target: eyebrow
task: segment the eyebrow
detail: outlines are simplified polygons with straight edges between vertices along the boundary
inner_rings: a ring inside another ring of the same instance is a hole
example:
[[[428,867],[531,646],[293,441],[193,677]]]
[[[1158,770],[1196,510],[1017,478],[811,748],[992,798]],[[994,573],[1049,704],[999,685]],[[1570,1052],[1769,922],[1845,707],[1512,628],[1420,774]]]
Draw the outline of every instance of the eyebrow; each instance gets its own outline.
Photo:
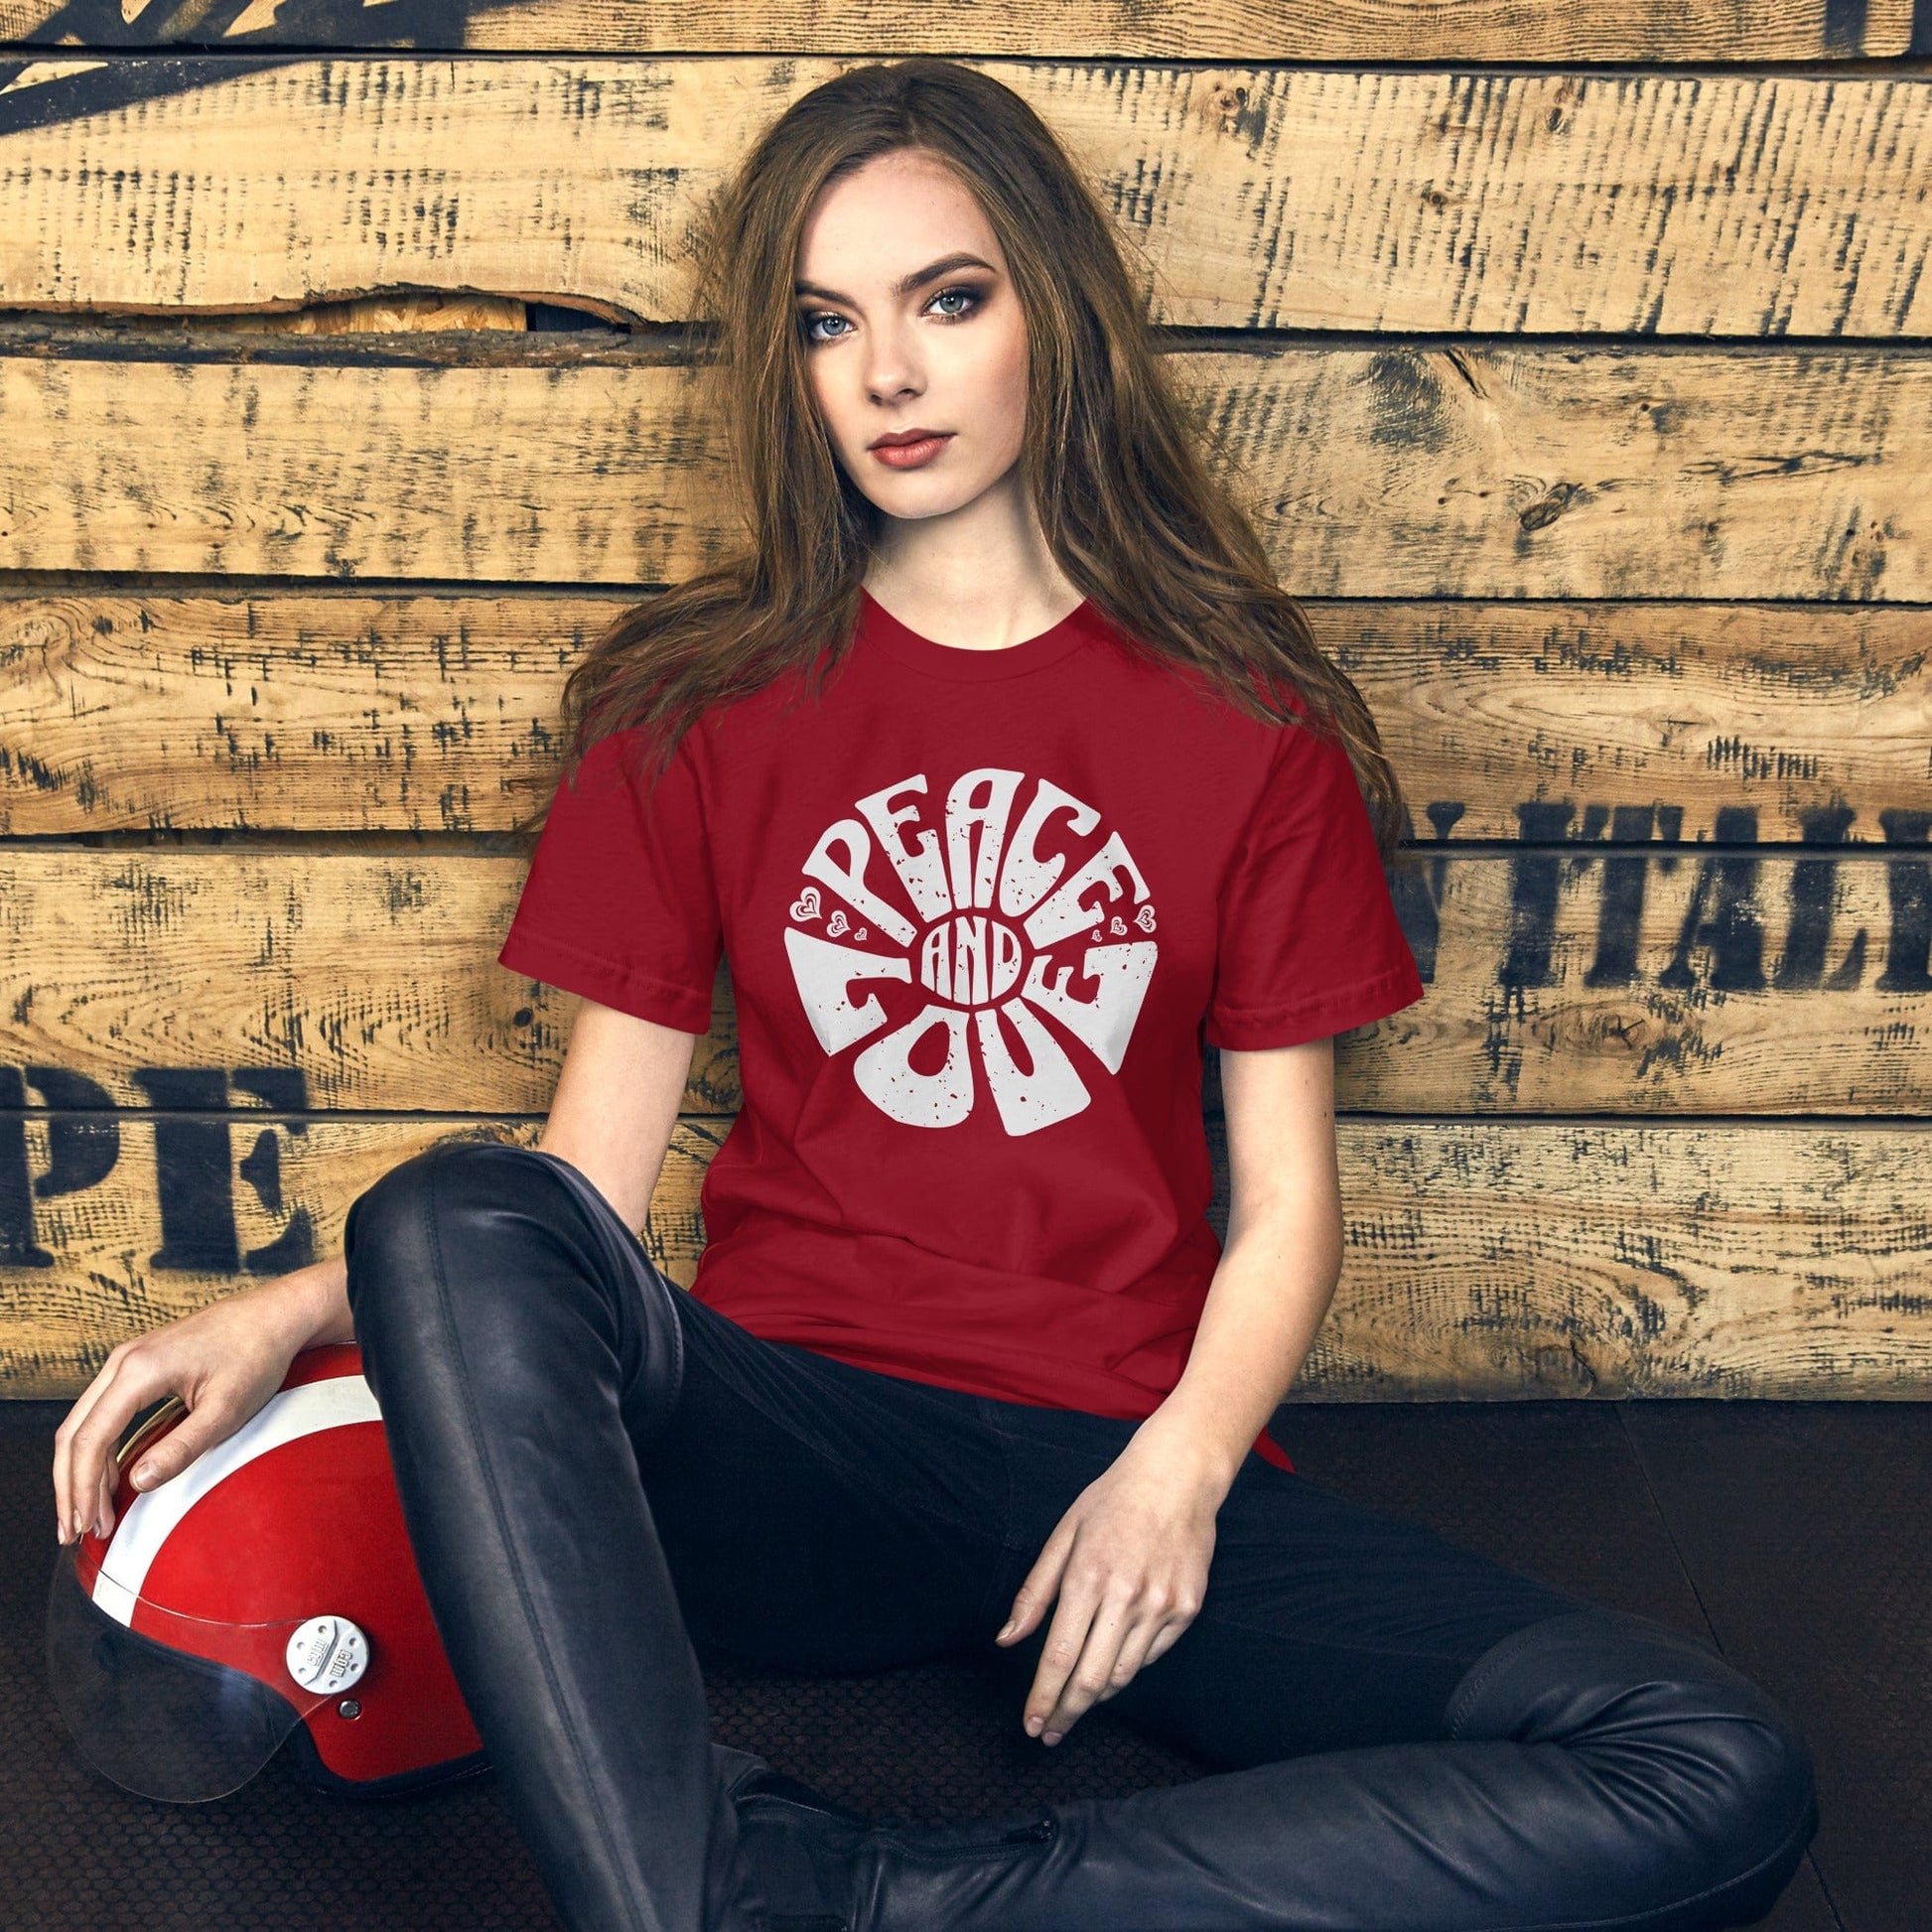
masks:
[[[959,268],[971,266],[997,273],[991,264],[966,251],[957,251],[935,261],[923,268],[906,275],[894,285],[890,292],[896,296],[903,296],[936,279]],[[794,285],[794,294],[854,305],[850,297],[799,279]]]

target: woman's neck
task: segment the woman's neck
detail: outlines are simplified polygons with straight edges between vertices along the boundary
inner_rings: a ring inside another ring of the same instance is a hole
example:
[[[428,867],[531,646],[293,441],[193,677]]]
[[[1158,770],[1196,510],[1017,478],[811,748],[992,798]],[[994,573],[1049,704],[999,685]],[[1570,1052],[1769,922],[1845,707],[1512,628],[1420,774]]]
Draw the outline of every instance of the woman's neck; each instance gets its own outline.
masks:
[[[943,516],[921,519],[889,519],[864,578],[866,588],[889,613],[912,630],[935,641],[966,648],[998,649],[1040,633],[1070,614],[1082,601],[1082,593],[1058,566],[1034,520],[1020,518],[1008,496],[997,488]]]

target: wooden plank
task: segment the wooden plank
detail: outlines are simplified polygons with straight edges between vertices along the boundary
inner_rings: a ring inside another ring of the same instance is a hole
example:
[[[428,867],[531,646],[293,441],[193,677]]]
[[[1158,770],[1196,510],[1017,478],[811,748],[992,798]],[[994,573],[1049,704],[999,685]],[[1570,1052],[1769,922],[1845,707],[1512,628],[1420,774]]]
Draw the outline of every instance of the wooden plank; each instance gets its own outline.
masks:
[[[0,833],[14,835],[121,828],[503,831],[530,814],[531,801],[505,789],[506,776],[555,762],[558,706],[565,675],[600,629],[633,599],[527,593],[504,596],[356,596],[295,588],[232,597],[126,592],[0,595]]]
[[[1893,339],[1932,336],[1932,80],[1923,75],[1360,70],[1299,68],[1135,68],[1084,60],[1075,66],[973,61],[1031,101],[1069,144],[1121,226],[1152,321],[1208,328]],[[410,286],[571,302],[618,320],[684,321],[691,311],[687,234],[754,128],[862,57],[767,60],[438,60],[400,56],[241,64],[231,58],[60,64],[16,71],[0,108],[0,303],[35,309],[273,309],[360,291]]]
[[[1649,841],[1858,843],[1911,840],[1909,813],[1932,817],[1932,612],[1919,608],[1578,603],[1570,604],[1312,604],[1310,614],[1318,638],[1363,691],[1411,802],[1417,838],[1646,845]]]
[[[1282,581],[1305,596],[1932,600],[1932,353],[1910,349],[1762,347],[1745,354],[1686,348],[1264,345],[1174,351],[1174,373],[1257,519]],[[126,345],[73,355],[54,339],[15,332],[0,362],[0,567],[642,585],[674,581],[718,554],[733,539],[716,457],[693,410],[690,371],[649,348],[551,357],[538,337],[497,333],[501,358],[479,366],[326,358],[342,349],[284,338],[244,361],[225,344],[207,359],[139,360]]]
[[[382,597],[281,588],[231,595],[101,592],[0,594],[0,834],[23,835],[144,828],[474,832],[506,830],[529,806],[503,779],[552,759],[561,683],[588,643],[631,597],[557,593]],[[1309,609],[1317,636],[1369,699],[1423,840],[1628,843],[1711,840],[1724,813],[1749,812],[1746,842],[1883,843],[1886,814],[1932,811],[1932,613],[1915,607],[1314,602]]]
[[[1922,1397],[1932,1362],[1932,1228],[1925,1186],[1932,1127],[1394,1121],[1337,1120],[1345,1240],[1342,1285],[1296,1394],[1310,1400],[1649,1395],[1867,1399]],[[0,1116],[0,1218],[10,1249],[0,1273],[0,1394],[38,1398],[78,1394],[113,1343],[191,1311],[229,1291],[340,1250],[342,1220],[352,1200],[394,1163],[448,1135],[536,1140],[532,1121],[288,1119],[264,1113],[253,1118]],[[703,1240],[697,1188],[720,1140],[717,1121],[681,1120],[652,1206],[646,1245],[674,1280],[689,1287]],[[86,1163],[65,1191],[27,1196],[26,1173],[44,1164],[50,1131],[71,1136]]]
[[[1345,0],[1332,5],[1304,0],[1221,0],[1189,7],[1109,0],[928,0],[913,9],[877,0],[762,0],[755,9],[696,0],[428,0],[409,8],[406,28],[378,13],[264,5],[167,10],[139,0],[0,0],[0,40],[93,48],[168,46],[388,48],[403,36],[423,50],[809,53],[831,46],[874,54],[998,54],[1042,57],[1191,60],[1296,58],[1311,61],[1782,61],[1893,57],[1907,50],[1912,0],[1638,0],[1613,8],[1567,5],[1555,0]]]
[[[1546,1395],[1923,1399],[1932,1367],[1932,1225],[1925,1182],[1932,1166],[1932,1125],[1753,1126],[1604,1123],[1338,1122],[1347,1244],[1343,1284],[1297,1393],[1317,1400],[1483,1398]]]
[[[1932,1113],[1932,1061],[1916,1044],[1932,1027],[1932,852],[1921,817],[1914,844],[1788,856],[1732,846],[1608,850],[1531,847],[1507,854],[1422,850],[1393,880],[1399,912],[1428,989],[1423,1002],[1345,1040],[1338,1075],[1342,1107],[1405,1112]],[[27,1069],[20,1104],[133,1109],[184,1104],[221,1108],[258,1089],[294,1113],[351,1110],[542,1113],[552,1095],[575,1000],[494,963],[524,872],[520,857],[412,850],[354,853],[15,847],[0,855],[0,1069]],[[729,986],[722,966],[711,1037],[695,1068],[692,1108],[727,1113],[739,1104]]]
[[[577,999],[501,969],[494,961],[525,872],[522,858],[399,850],[372,855],[121,848],[110,852],[15,847],[0,850],[0,1077],[24,1078],[48,1105],[96,1108],[226,1107],[253,1096],[294,1112],[349,1108],[539,1112],[549,1107]],[[720,1112],[737,1107],[736,1031],[721,966],[720,1015],[694,1059],[686,1105]]]

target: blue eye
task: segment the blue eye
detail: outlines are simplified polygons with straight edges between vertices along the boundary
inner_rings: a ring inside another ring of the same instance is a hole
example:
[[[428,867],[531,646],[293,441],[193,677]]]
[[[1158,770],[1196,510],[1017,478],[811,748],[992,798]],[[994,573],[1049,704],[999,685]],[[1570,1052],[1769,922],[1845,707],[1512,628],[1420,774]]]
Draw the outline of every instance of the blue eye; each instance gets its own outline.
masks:
[[[964,286],[952,286],[938,292],[933,299],[934,304],[941,302],[952,296],[964,297],[968,306],[963,309],[945,312],[943,320],[959,320],[972,313],[980,304],[982,299],[978,291]]]
[[[979,290],[963,285],[951,285],[935,293],[927,305],[929,310],[953,297],[963,298],[964,307],[939,310],[937,319],[949,323],[963,320],[974,314],[983,304],[985,298]],[[847,319],[834,312],[818,312],[802,316],[804,338],[808,345],[822,344],[838,340],[838,336],[852,332]],[[834,334],[819,333],[819,324],[835,323],[846,325]]]

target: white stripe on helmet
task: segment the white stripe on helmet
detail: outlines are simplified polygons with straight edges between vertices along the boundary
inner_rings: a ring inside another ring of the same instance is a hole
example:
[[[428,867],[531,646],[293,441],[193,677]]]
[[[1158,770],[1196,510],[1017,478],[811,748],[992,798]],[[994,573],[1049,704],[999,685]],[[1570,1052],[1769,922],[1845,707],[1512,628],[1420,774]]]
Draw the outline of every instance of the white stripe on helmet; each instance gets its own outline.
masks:
[[[353,1372],[278,1391],[242,1428],[209,1449],[170,1479],[132,1497],[113,1535],[91,1593],[93,1602],[124,1625],[132,1625],[134,1606],[151,1566],[168,1538],[193,1506],[235,1470],[273,1449],[329,1429],[382,1419],[366,1378]]]

